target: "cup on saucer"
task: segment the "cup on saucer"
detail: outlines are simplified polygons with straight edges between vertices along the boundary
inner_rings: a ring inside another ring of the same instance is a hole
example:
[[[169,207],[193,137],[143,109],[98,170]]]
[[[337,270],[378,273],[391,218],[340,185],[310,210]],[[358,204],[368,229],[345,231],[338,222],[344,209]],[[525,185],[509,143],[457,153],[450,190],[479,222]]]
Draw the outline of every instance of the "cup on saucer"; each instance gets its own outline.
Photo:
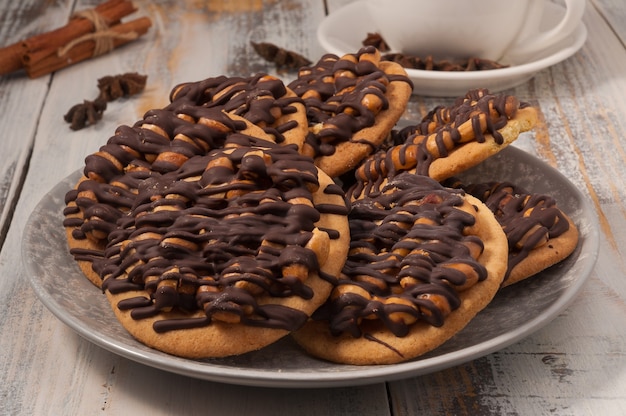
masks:
[[[544,50],[550,48],[569,36],[581,22],[585,7],[585,0],[562,0],[565,7],[565,15],[549,28],[540,27],[548,0],[393,0],[366,0],[366,5],[377,30],[393,51],[405,54],[425,57],[430,56],[436,59],[462,59],[477,58],[498,61],[505,57],[521,62]]]

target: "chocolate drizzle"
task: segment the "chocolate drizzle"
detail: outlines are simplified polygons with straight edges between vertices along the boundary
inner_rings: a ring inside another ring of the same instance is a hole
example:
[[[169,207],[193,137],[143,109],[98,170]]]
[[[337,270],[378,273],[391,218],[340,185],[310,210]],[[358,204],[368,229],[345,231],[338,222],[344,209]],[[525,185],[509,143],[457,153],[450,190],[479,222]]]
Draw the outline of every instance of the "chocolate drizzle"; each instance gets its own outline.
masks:
[[[463,185],[455,179],[451,179],[446,182],[449,186],[461,188],[482,201],[494,214],[506,234],[509,245],[508,267],[505,277],[505,281],[514,268],[527,257],[530,251],[547,243],[549,239],[555,238],[566,232],[569,228],[569,223],[557,206],[555,199],[547,195],[533,194],[510,182],[493,182]]]
[[[471,247],[478,247],[482,252],[482,241],[475,236],[464,234],[465,228],[474,224],[475,219],[472,214],[459,208],[463,203],[462,193],[444,187],[427,177],[404,173],[393,178],[380,192],[363,196],[354,202],[349,216],[351,236],[350,251],[339,282],[329,300],[312,317],[318,320],[329,320],[330,332],[336,335],[346,332],[355,337],[363,336],[371,325],[381,323],[397,336],[406,336],[413,322],[424,321],[435,326],[441,326],[448,312],[461,305],[457,291],[466,289],[469,281],[468,273],[478,281],[487,278],[487,270],[473,257]]]
[[[393,177],[402,172],[411,170],[420,175],[428,176],[431,164],[437,159],[445,157],[464,144],[471,141],[482,143],[486,140],[486,135],[492,136],[496,144],[501,145],[505,142],[500,130],[517,114],[517,110],[528,105],[519,102],[515,97],[503,94],[493,95],[484,89],[470,90],[465,96],[459,98],[449,107],[437,106],[426,115],[421,122],[393,133],[394,146],[387,150],[381,150],[365,160],[355,173],[356,183],[348,193],[356,199],[362,192],[370,192],[380,186],[383,179]]]

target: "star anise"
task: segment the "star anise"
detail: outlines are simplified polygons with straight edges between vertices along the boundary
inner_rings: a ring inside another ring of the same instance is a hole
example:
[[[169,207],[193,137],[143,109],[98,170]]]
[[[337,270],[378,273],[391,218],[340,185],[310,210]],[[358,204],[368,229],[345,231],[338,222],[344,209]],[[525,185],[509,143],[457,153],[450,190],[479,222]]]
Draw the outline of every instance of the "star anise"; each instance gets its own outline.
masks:
[[[107,101],[112,101],[119,98],[126,97],[139,93],[145,88],[147,77],[148,76],[135,73],[128,73],[112,76],[106,76],[98,79],[98,87],[100,91],[100,96],[104,98]]]
[[[297,53],[277,46],[271,43],[263,42],[258,43],[254,42],[251,42],[252,46],[259,55],[266,60],[275,64],[278,69],[284,68],[290,70],[296,70],[304,66],[310,65],[312,62],[304,56]]]
[[[145,88],[147,76],[136,73],[126,73],[121,75],[107,76],[98,79],[98,88],[100,92],[97,98],[93,101],[85,100],[81,103],[73,106],[70,109],[64,116],[64,120],[69,123],[72,130],[78,130],[97,123],[102,117],[103,113],[107,107],[107,102],[139,93]]]
[[[64,116],[64,120],[69,123],[72,130],[79,130],[90,125],[96,124],[102,117],[102,115],[107,106],[107,101],[100,97],[93,101],[84,100],[83,103],[77,104],[71,107],[68,112]]]

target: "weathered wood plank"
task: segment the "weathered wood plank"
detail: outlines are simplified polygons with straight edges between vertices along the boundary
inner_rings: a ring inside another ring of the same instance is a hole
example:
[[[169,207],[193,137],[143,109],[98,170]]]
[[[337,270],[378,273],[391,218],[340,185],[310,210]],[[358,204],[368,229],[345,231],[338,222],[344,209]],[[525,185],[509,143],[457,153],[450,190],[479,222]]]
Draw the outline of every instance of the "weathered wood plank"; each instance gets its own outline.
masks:
[[[36,123],[26,123],[35,138],[31,158],[23,157],[20,167],[29,159],[30,167],[0,258],[0,303],[8,313],[0,314],[1,350],[0,370],[4,380],[0,389],[0,414],[128,414],[132,413],[173,414],[273,415],[278,414],[331,414],[362,415],[371,412],[382,415],[390,414],[384,383],[357,388],[302,390],[262,389],[224,385],[170,374],[141,365],[108,352],[80,338],[48,312],[29,287],[22,269],[19,248],[22,230],[31,211],[46,191],[61,179],[81,166],[86,155],[95,151],[111,135],[118,124],[135,122],[147,109],[165,104],[170,90],[177,82],[197,80],[221,74],[245,76],[257,71],[273,72],[274,68],[255,56],[248,43],[251,39],[271,41],[306,54],[316,54],[317,43],[311,34],[324,13],[323,4],[317,0],[298,2],[259,1],[203,2],[189,0],[160,2],[136,1],[141,14],[149,15],[154,21],[153,30],[144,38],[115,52],[56,73],[52,79],[41,113]],[[77,132],[72,132],[61,117],[71,105],[97,96],[96,82],[99,77],[130,71],[149,74],[147,89],[141,96],[111,103],[98,124]],[[85,8],[88,4],[79,2],[76,9]],[[32,85],[30,80],[19,80],[24,85]]]
[[[624,22],[626,22],[626,8],[621,0],[589,0],[587,3],[587,7],[594,7],[599,10],[601,15],[608,23],[620,39],[622,44],[626,46],[626,26]]]
[[[2,142],[0,166],[0,247],[2,246],[23,178],[37,128],[37,118],[48,90],[49,76],[32,81],[25,78],[22,70],[13,74],[0,75],[0,112],[2,116],[0,126],[0,135]],[[32,35],[54,28],[54,21],[66,21],[71,3],[66,1],[53,5],[49,3],[37,1],[25,2],[5,2],[0,6],[0,47],[8,46]],[[38,19],[34,17],[45,13],[50,19]]]
[[[524,137],[516,145],[540,157],[567,175],[569,179],[587,193],[599,216],[603,234],[598,263],[590,281],[571,307],[545,328],[513,346],[465,365],[430,375],[389,384],[394,414],[504,414],[517,415],[550,413],[559,415],[622,414],[626,411],[626,399],[620,387],[624,385],[626,366],[624,351],[626,347],[626,270],[623,259],[625,213],[623,184],[626,180],[623,133],[626,129],[624,94],[626,83],[623,74],[626,69],[626,54],[620,41],[606,25],[594,7],[589,5],[585,18],[590,37],[582,50],[569,60],[541,72],[529,83],[512,91],[521,98],[528,99],[540,109],[542,121],[533,135]],[[417,392],[426,400],[409,399],[409,394]]]

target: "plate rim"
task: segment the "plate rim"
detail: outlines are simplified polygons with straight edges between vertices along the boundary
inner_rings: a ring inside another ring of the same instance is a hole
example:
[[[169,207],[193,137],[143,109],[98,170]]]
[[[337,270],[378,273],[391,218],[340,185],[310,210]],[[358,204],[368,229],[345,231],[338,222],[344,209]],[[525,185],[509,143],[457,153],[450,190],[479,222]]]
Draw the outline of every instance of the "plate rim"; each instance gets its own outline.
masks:
[[[376,366],[336,366],[354,368],[349,371],[339,372],[328,371],[314,372],[249,369],[243,369],[217,363],[185,359],[150,350],[144,350],[104,335],[91,332],[47,292],[34,273],[27,273],[27,278],[40,301],[62,322],[88,341],[118,355],[155,368],[195,378],[238,385],[286,388],[305,388],[353,386],[392,381],[409,377],[423,375],[468,362],[504,348],[539,330],[553,320],[572,303],[591,274],[597,259],[599,248],[599,222],[589,200],[577,189],[576,199],[580,201],[581,214],[589,222],[583,242],[586,256],[582,259],[584,267],[556,301],[540,314],[517,328],[492,338],[464,348],[432,357],[423,358],[397,364]],[[79,176],[78,170],[58,183],[36,205],[25,226],[21,248],[27,272],[33,269],[29,262],[30,238],[37,214],[53,195],[63,189],[67,190],[76,183]],[[575,185],[562,173],[538,158],[513,145],[502,150],[518,160],[530,161],[576,190]],[[163,360],[164,356],[171,359]]]

